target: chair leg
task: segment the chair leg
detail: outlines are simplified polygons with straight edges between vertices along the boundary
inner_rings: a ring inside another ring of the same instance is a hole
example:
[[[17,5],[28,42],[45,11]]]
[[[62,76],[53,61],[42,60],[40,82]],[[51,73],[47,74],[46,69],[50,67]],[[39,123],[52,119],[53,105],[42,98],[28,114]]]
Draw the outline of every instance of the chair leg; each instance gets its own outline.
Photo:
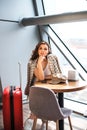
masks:
[[[73,130],[71,122],[70,116],[68,117],[70,128],[70,130]]]
[[[48,130],[48,119],[46,122],[46,130]]]
[[[36,117],[33,122],[33,125],[32,130],[35,130],[36,129],[37,117]]]
[[[56,123],[56,130],[59,130],[59,120],[57,120]]]

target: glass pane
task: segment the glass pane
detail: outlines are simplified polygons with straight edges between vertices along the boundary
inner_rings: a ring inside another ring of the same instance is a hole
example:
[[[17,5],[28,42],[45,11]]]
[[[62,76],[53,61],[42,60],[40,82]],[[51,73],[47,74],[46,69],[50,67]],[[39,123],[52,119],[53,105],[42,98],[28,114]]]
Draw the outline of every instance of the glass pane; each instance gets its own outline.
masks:
[[[44,4],[45,10],[46,15],[63,13],[68,12],[84,11],[86,11],[87,9],[87,1],[85,0],[43,0]]]
[[[62,40],[65,44],[67,47],[73,54],[85,69],[87,72],[87,54],[86,56],[87,52],[87,32],[86,25],[87,27],[87,22],[73,22],[75,23],[70,23],[56,24],[50,25],[52,28],[56,33]],[[80,102],[79,104],[78,102],[78,106],[82,109],[75,108],[76,104],[75,107],[72,102],[72,109],[73,109],[82,113],[84,113],[85,112],[87,108],[83,106],[86,106],[87,102],[87,89],[84,90],[83,90],[75,92],[66,93],[63,95],[67,98],[71,99],[71,100]],[[52,50],[53,53],[56,54],[59,58],[59,62],[61,63],[62,69],[63,71],[65,75],[67,75],[67,71],[72,68],[68,62],[67,61],[61,53],[60,55],[60,51],[58,51],[55,45],[51,42]],[[58,47],[62,48],[62,50],[66,55],[69,59],[69,54],[67,54],[61,45],[62,43],[52,34],[50,30],[49,31],[51,37],[52,35],[53,40],[57,43]],[[86,81],[87,79],[87,74],[85,71],[85,75],[83,72],[83,77],[84,77]],[[67,107],[69,107],[68,103],[65,101],[66,108]],[[82,74],[82,70],[81,72],[78,66],[77,70]],[[73,65],[74,64],[75,66],[75,62],[72,61],[72,59],[70,59]],[[66,72],[64,72],[65,71],[66,69]],[[81,107],[80,104],[82,105]],[[82,104],[80,103],[84,103]]]
[[[51,26],[55,31],[58,35],[63,41],[67,47],[68,47],[71,52],[72,50],[72,52],[82,65],[86,70],[87,72],[87,54],[86,56],[87,50],[87,31],[86,26],[87,28],[87,22],[73,22],[75,23],[71,23],[59,24],[51,25]]]

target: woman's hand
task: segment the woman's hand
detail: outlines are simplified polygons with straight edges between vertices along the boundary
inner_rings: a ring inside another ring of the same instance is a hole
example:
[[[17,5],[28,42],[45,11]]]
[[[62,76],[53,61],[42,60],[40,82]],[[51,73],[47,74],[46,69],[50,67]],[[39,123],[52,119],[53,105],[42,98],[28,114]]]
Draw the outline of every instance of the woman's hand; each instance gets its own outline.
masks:
[[[43,62],[46,58],[43,56],[39,56],[38,60],[38,64]]]

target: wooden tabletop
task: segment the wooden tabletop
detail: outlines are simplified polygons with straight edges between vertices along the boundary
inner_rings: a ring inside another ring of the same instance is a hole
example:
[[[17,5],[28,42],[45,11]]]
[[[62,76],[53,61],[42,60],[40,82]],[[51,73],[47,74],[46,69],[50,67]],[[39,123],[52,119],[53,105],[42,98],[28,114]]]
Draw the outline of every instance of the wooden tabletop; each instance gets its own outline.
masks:
[[[87,82],[86,81],[82,81],[78,80],[79,81],[66,81],[66,83],[60,83],[56,85],[54,85],[47,83],[36,82],[35,85],[35,86],[48,88],[53,90],[55,92],[61,92],[59,93],[66,92],[70,92],[82,90],[86,88],[87,88]]]

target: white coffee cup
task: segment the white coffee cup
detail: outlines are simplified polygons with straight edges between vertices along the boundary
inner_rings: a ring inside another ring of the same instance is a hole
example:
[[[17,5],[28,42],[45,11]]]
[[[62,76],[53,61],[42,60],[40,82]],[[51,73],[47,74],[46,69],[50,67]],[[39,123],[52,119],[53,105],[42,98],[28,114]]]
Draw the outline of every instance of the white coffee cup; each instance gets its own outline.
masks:
[[[77,70],[68,70],[68,80],[76,80],[74,81],[79,80],[79,75]]]

